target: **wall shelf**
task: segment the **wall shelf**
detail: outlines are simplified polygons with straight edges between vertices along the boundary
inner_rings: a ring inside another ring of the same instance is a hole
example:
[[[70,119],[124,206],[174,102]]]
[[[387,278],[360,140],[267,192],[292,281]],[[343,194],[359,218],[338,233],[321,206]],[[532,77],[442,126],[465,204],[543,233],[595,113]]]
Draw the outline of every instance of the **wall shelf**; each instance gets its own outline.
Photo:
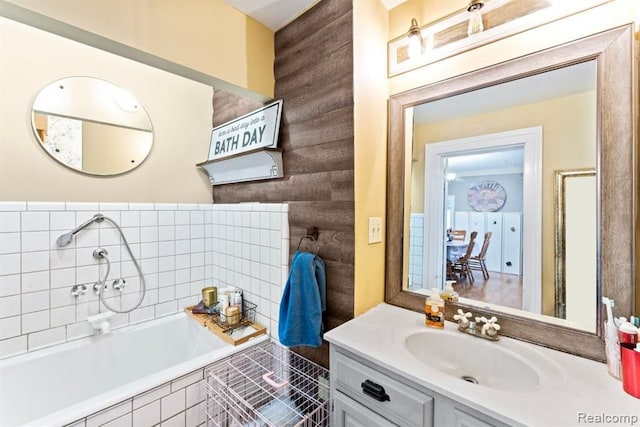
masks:
[[[204,170],[208,173],[211,185],[217,185],[250,181],[283,178],[283,171],[282,150],[271,148],[259,148],[254,150],[241,153],[220,159],[210,160],[196,164],[196,166]]]

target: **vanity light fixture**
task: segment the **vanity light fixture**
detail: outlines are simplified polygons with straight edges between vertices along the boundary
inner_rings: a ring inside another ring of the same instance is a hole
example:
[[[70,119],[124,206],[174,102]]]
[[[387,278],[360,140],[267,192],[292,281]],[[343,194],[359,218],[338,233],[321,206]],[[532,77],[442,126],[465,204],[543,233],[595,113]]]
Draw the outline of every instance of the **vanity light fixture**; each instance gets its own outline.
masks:
[[[412,18],[410,27],[407,33],[408,43],[408,55],[410,59],[414,59],[419,57],[423,52],[423,44],[421,31],[416,19]]]
[[[483,6],[484,8],[484,2],[480,0],[471,0],[466,10],[470,13],[467,30],[468,37],[474,34],[481,33],[484,29],[482,11]]]

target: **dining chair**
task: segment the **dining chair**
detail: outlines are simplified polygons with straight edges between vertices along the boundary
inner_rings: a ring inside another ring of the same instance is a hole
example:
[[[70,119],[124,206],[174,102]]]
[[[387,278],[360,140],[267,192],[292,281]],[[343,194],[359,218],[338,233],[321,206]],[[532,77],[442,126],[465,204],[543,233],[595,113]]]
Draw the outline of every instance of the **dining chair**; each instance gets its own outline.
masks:
[[[468,260],[468,265],[471,270],[479,270],[482,272],[484,280],[489,280],[489,274],[485,262],[486,258],[486,254],[488,249],[492,232],[485,232],[484,238],[482,246],[478,254],[474,256],[470,256]]]
[[[461,277],[468,277],[470,283],[474,283],[474,277],[471,269],[469,266],[469,260],[475,244],[475,239],[477,235],[477,231],[473,231],[470,235],[470,239],[465,254],[459,258],[453,265],[453,271]]]
[[[451,230],[450,233],[451,237],[452,235],[453,240],[457,240],[464,241],[466,237],[466,230]]]

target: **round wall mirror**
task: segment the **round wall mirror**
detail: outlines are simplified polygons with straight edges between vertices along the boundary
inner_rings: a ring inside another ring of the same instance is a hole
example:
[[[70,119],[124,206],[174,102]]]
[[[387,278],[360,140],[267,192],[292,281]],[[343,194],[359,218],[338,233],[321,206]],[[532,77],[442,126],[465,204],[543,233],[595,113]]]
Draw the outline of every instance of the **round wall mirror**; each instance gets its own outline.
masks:
[[[100,79],[88,77],[70,77],[58,80],[46,86],[38,94],[32,106],[32,127],[41,147],[52,157],[61,164],[70,168],[87,174],[104,176],[125,173],[139,166],[147,157],[151,150],[153,139],[153,131],[151,121],[146,111],[131,93],[109,82]]]

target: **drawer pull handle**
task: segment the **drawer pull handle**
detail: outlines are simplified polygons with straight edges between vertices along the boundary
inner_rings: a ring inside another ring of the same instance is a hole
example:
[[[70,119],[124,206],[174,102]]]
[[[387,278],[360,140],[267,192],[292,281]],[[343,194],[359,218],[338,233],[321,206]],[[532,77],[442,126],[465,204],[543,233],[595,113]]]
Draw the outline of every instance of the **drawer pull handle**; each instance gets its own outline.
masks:
[[[370,380],[365,380],[361,385],[363,393],[371,397],[380,402],[389,401],[391,400],[388,394],[386,394],[384,387]]]

